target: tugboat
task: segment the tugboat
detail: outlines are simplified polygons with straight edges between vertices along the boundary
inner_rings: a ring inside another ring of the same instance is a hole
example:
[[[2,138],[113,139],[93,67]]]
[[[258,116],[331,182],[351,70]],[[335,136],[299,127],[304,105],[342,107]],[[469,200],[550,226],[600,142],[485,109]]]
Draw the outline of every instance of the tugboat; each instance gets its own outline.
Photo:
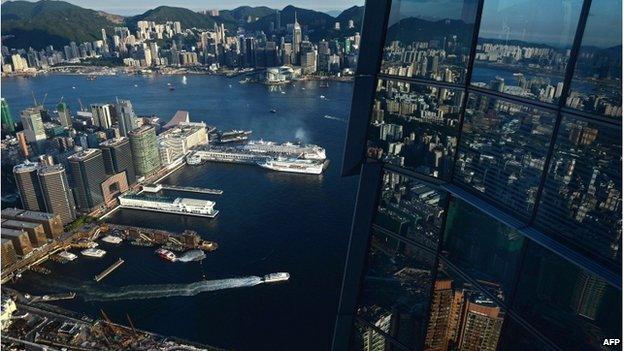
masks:
[[[154,252],[162,258],[168,261],[173,262],[178,258],[176,256],[172,251],[161,248],[159,248]]]

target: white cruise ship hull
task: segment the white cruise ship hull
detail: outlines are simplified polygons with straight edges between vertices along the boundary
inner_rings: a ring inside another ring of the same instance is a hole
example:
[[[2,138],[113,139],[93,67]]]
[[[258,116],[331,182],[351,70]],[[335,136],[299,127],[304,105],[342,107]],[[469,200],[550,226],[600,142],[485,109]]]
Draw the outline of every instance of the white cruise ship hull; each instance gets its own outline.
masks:
[[[285,165],[284,166],[267,163],[261,163],[260,166],[264,168],[276,171],[303,174],[320,175],[323,171],[323,164],[310,166],[302,167],[292,167]]]

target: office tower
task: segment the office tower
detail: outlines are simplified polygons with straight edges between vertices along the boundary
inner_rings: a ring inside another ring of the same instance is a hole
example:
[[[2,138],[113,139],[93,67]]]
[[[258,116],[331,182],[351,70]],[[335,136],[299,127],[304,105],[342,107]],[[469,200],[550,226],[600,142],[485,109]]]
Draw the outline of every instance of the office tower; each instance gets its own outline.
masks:
[[[134,111],[130,100],[117,100],[117,116],[119,127],[120,134],[125,137],[129,132],[137,127],[137,117]]]
[[[71,112],[68,105],[64,102],[60,102],[57,106],[58,118],[59,121],[62,126],[67,127],[71,127],[72,125]]]
[[[32,246],[39,247],[47,243],[45,231],[43,225],[38,223],[27,222],[14,220],[3,220],[1,224],[2,228],[12,229],[25,231],[27,233]]]
[[[45,205],[38,178],[37,173],[39,167],[38,164],[26,161],[25,163],[16,165],[13,169],[13,173],[20,196],[22,207],[27,210],[40,211],[45,211]]]
[[[621,51],[605,54],[610,48],[622,46],[620,36],[606,44],[608,33],[621,33],[621,1],[597,0],[573,3],[562,0],[550,1],[548,7],[514,7],[513,18],[531,18],[531,24],[509,20],[509,9],[496,2],[469,0],[452,1],[459,11],[452,11],[443,4],[403,8],[400,1],[367,1],[362,30],[361,53],[355,74],[368,79],[355,82],[341,174],[360,176],[332,348],[336,350],[382,348],[435,351],[468,350],[593,350],[610,348],[604,341],[621,335],[622,185],[621,84],[613,84],[612,77],[621,77]],[[442,12],[449,22],[462,23],[463,29],[432,28]],[[401,322],[386,329],[379,318],[391,312]],[[406,23],[420,21],[431,31],[414,33]],[[356,47],[355,37],[332,47],[344,46],[344,53]],[[550,30],[557,40],[545,39]],[[556,28],[546,29],[550,23],[560,23]],[[560,64],[552,64],[552,57],[560,58]]]
[[[25,137],[27,142],[36,144],[46,139],[45,129],[43,125],[42,116],[43,106],[37,106],[23,110],[21,114],[21,120],[23,125]]]
[[[21,154],[24,158],[28,158],[30,156],[31,152],[31,151],[27,143],[26,137],[24,131],[16,132],[16,136]]]
[[[26,231],[21,230],[2,228],[2,236],[12,241],[14,248],[18,255],[23,256],[29,254],[33,249],[30,239]]]
[[[132,152],[133,162],[137,177],[145,176],[153,173],[159,169],[161,165],[160,160],[157,143],[156,131],[154,127],[150,125],[143,125],[143,126],[130,132],[128,135]]]
[[[7,208],[2,210],[0,216],[3,220],[7,219],[11,219],[25,222],[29,222],[42,224],[47,238],[51,239],[55,239],[63,233],[63,226],[62,221],[59,215],[43,212],[25,210],[14,208]]]
[[[293,52],[296,56],[300,51],[300,47],[302,40],[302,34],[301,27],[297,20],[297,15],[295,10],[294,17],[293,29],[292,36]]]
[[[1,123],[2,131],[5,133],[13,133],[15,130],[15,124],[12,117],[8,104],[3,97],[0,101]]]
[[[87,212],[91,211],[103,203],[103,194],[101,184],[107,179],[101,150],[90,148],[75,154],[68,158],[75,186],[74,191],[76,202],[76,206],[80,211]]]
[[[66,225],[76,219],[76,207],[71,189],[70,189],[65,168],[61,164],[42,166],[38,171],[38,178],[45,207],[46,212],[61,216],[62,224]]]
[[[94,125],[99,127],[103,129],[108,129],[113,125],[114,119],[114,110],[112,105],[108,104],[92,104],[91,109],[93,120]]]
[[[136,174],[133,162],[133,157],[129,139],[126,136],[121,138],[112,139],[104,141],[99,145],[102,152],[106,173],[110,175],[116,174],[121,172],[125,172],[128,184],[131,185],[136,183]]]
[[[1,238],[1,250],[0,254],[1,262],[1,268],[4,269],[17,261],[17,254],[13,243],[10,239],[6,238]]]

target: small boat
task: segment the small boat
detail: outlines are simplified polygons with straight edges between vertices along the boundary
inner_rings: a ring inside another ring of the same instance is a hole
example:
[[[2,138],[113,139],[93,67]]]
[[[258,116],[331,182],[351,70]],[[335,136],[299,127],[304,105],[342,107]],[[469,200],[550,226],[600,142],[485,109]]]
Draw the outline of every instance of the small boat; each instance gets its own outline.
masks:
[[[324,95],[320,95],[320,97],[321,99],[325,99],[326,97]]]
[[[277,112],[276,109],[272,109],[268,112],[272,113],[276,113]]]
[[[186,85],[187,83],[187,77],[184,75],[182,78],[182,84]]]
[[[72,86],[72,89],[76,89],[76,87],[74,86]]]
[[[162,258],[168,261],[173,262],[178,258],[176,256],[172,251],[161,248],[159,248],[154,252]]]
[[[91,249],[86,249],[82,251],[81,250],[81,254],[85,256],[99,258],[103,257],[106,253],[106,251],[101,249],[89,248]]]
[[[72,261],[78,257],[74,254],[67,251],[63,251],[58,254],[58,256],[62,259],[68,261]]]
[[[283,91],[279,92],[282,94],[286,94],[287,93]]]
[[[134,87],[138,87],[138,85],[136,84],[134,84]]]
[[[109,235],[108,235],[101,239],[103,240],[101,241],[112,244],[117,244],[121,243],[123,239],[117,236]]]

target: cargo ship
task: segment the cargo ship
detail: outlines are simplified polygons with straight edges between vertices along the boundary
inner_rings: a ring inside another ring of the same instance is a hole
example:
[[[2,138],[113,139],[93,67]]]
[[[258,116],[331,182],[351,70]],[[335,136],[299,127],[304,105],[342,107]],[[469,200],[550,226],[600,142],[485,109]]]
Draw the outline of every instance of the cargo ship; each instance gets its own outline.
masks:
[[[285,272],[280,272],[276,273],[273,273],[265,275],[261,280],[265,283],[273,283],[281,281],[285,281],[289,280],[290,276],[289,273]]]
[[[305,159],[301,159],[287,158],[278,157],[278,158],[268,160],[257,165],[267,169],[283,172],[318,175],[322,173],[324,168],[324,162]]]
[[[176,256],[172,251],[161,248],[159,248],[154,252],[162,258],[168,261],[172,262],[176,261],[177,257]]]
[[[82,250],[81,253],[84,256],[99,258],[103,257],[106,253],[106,251],[101,249],[90,248],[88,249]]]

